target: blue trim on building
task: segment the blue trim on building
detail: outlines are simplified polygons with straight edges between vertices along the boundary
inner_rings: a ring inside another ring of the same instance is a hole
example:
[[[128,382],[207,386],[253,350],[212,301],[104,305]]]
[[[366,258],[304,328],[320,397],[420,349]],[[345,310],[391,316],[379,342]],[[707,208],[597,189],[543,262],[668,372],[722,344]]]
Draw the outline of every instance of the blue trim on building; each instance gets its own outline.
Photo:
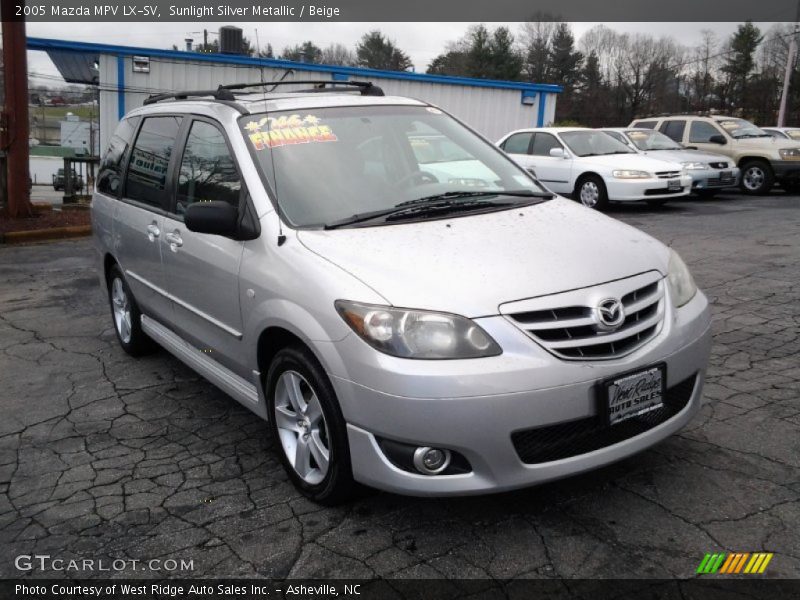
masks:
[[[349,76],[347,74],[343,73],[336,72],[332,74],[332,80],[335,81],[347,81],[349,80]]]
[[[537,127],[543,127],[544,125],[546,102],[547,93],[543,92],[539,92],[538,108],[537,115]]]
[[[125,107],[125,57],[122,55],[117,55],[117,88],[118,110],[118,119],[122,120],[126,112]]]
[[[564,90],[560,85],[477,79],[472,78],[392,71],[353,67],[304,63],[282,60],[220,54],[190,53],[184,51],[153,49],[42,38],[28,37],[27,42],[27,49],[32,50],[103,54],[122,56],[141,55],[168,60],[217,63],[267,67],[331,73],[336,76],[404,80],[426,83],[486,88],[524,90],[545,93],[559,93]]]

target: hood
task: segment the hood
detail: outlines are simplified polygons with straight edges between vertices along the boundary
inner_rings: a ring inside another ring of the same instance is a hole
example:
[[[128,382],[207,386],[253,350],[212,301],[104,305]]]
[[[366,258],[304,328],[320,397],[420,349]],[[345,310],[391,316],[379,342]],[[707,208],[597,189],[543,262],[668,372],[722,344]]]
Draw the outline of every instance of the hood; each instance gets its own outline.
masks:
[[[430,221],[363,228],[298,231],[298,238],[306,247],[352,274],[384,297],[389,304],[400,307],[443,311],[474,317],[498,314],[499,304],[593,285],[630,276],[653,269],[666,273],[668,252],[665,246],[641,231],[563,198],[557,198],[540,204],[511,210]]]
[[[643,155],[651,158],[678,163],[685,162],[728,162],[731,167],[736,166],[731,158],[723,155],[696,150],[684,149],[686,150],[672,150],[642,151]]]
[[[661,171],[682,170],[682,165],[667,160],[636,153],[618,154],[600,156],[576,157],[582,166],[588,166],[595,165],[604,169],[620,169],[641,170],[650,172]]]
[[[754,149],[771,150],[776,152],[780,149],[800,149],[800,142],[796,142],[786,139],[761,137],[763,138],[744,138],[738,139],[734,142],[746,148],[751,147]]]

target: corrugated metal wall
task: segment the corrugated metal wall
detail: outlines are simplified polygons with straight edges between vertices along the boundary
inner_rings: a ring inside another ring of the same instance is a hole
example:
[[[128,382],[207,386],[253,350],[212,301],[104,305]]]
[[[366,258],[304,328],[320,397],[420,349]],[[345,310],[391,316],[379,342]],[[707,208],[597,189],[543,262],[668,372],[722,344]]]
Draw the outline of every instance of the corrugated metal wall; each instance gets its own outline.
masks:
[[[125,112],[141,105],[148,94],[179,90],[212,89],[221,84],[262,81],[260,69],[242,65],[201,63],[188,61],[151,58],[149,73],[133,73],[131,57],[100,55],[101,148],[105,148],[118,119],[119,109],[119,97],[116,91],[119,74],[124,78],[124,108]],[[510,130],[537,125],[540,94],[532,94],[532,104],[522,104],[522,90],[447,84],[375,77],[374,82],[385,90],[385,94],[413,97],[438,105],[465,122],[491,140],[496,140]],[[303,71],[289,75],[286,79],[309,79],[332,80],[332,74],[325,72]],[[544,124],[552,123],[555,113],[556,94],[548,93],[545,101]],[[277,80],[286,74],[284,69],[263,68],[264,80]]]

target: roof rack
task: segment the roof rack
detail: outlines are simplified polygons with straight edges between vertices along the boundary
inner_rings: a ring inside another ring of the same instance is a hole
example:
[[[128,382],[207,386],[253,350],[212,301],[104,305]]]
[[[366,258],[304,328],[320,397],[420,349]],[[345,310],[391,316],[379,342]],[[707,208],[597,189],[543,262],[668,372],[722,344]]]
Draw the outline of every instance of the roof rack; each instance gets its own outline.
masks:
[[[301,80],[296,81],[285,81],[220,85],[216,90],[181,91],[151,95],[144,101],[145,105],[151,104],[170,99],[181,100],[196,97],[206,97],[211,96],[216,101],[232,102],[236,100],[235,91],[261,87],[270,87],[269,93],[277,86],[290,85],[314,85],[312,89],[298,90],[291,93],[312,93],[330,91],[330,86],[343,86],[358,89],[361,96],[384,96],[383,90],[371,82],[363,81]]]

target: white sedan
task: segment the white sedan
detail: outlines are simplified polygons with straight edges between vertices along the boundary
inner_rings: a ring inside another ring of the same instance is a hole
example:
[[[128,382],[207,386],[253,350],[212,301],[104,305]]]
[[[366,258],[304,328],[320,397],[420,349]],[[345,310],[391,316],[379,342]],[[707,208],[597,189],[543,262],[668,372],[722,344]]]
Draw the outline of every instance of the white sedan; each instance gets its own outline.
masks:
[[[540,181],[554,192],[566,195],[572,194],[588,208],[604,209],[610,201],[646,201],[660,205],[672,198],[689,195],[692,181],[682,165],[641,155],[604,132],[582,128],[534,128],[511,132],[498,141],[498,146],[523,167],[533,172]]]

